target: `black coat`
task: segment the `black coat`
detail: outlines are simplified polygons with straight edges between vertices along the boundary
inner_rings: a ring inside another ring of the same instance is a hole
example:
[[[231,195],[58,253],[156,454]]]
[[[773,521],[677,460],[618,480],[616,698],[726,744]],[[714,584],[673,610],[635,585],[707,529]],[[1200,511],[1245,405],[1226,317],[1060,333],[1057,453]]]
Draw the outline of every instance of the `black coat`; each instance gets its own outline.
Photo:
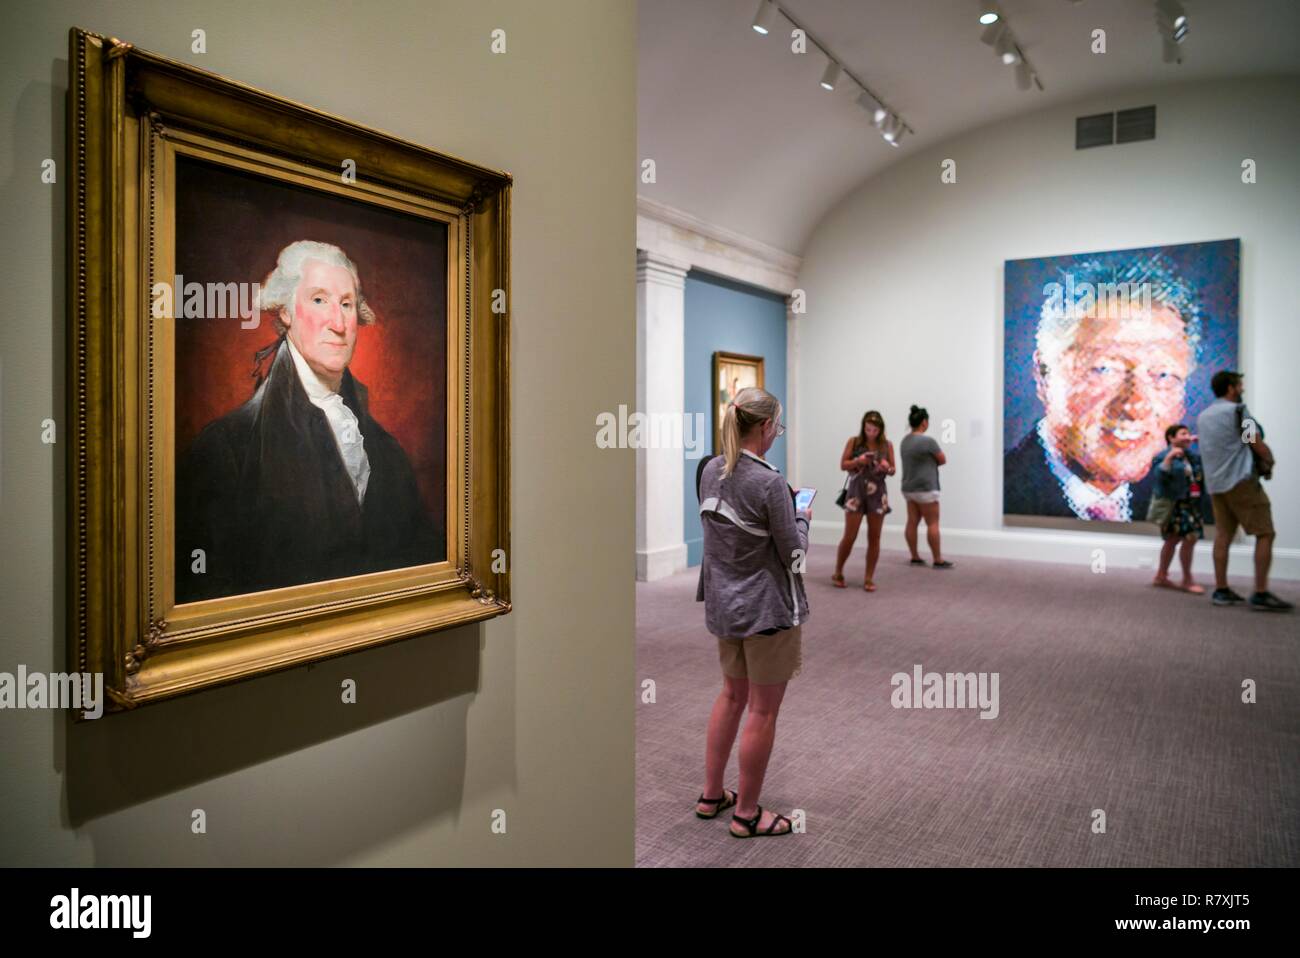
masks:
[[[1047,454],[1039,441],[1037,423],[1013,449],[1005,454],[1003,476],[1004,514],[1078,518],[1067,502],[1063,487],[1052,472],[1048,464]],[[1134,521],[1145,521],[1156,477],[1153,472],[1148,472],[1141,480],[1130,485],[1131,516]]]
[[[363,505],[358,500],[324,412],[309,401],[286,344],[282,342],[265,381],[247,403],[205,427],[193,444],[177,475],[176,601],[180,603],[272,589],[445,560],[445,533],[425,512],[411,464],[398,442],[369,415],[366,388],[346,370],[339,390],[344,402],[357,417],[371,471]],[[192,572],[194,549],[206,551],[206,573]]]

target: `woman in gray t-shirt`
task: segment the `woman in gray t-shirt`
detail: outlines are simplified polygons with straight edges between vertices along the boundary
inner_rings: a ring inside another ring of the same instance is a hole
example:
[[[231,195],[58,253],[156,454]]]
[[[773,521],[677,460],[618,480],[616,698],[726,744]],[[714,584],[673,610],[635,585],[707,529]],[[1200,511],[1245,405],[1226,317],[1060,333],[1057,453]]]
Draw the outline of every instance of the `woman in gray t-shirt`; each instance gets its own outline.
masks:
[[[908,513],[904,533],[911,555],[911,565],[926,565],[918,552],[918,525],[923,518],[926,524],[928,544],[933,556],[933,567],[939,569],[953,568],[953,563],[942,558],[939,527],[939,467],[946,463],[946,457],[938,443],[926,434],[929,422],[927,409],[913,405],[909,414],[910,433],[900,441],[899,456],[903,471],[901,488],[907,504]]]

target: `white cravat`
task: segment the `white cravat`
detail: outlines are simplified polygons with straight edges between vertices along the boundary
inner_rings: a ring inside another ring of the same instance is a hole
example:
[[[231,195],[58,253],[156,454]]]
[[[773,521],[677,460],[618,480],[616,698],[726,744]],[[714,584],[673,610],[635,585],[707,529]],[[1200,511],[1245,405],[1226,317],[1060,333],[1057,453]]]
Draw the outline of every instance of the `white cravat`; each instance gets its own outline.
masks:
[[[1047,462],[1053,474],[1061,485],[1068,505],[1079,518],[1092,520],[1131,521],[1131,491],[1129,482],[1122,483],[1109,493],[1104,492],[1079,477],[1066,465],[1054,446],[1046,428],[1046,419],[1039,420],[1038,433],[1040,442],[1047,453]]]
[[[332,389],[317,376],[287,337],[287,343],[301,382],[311,402],[324,412],[335,439],[345,467],[354,487],[359,504],[363,502],[370,474],[370,467],[357,417],[343,400],[340,394]]]

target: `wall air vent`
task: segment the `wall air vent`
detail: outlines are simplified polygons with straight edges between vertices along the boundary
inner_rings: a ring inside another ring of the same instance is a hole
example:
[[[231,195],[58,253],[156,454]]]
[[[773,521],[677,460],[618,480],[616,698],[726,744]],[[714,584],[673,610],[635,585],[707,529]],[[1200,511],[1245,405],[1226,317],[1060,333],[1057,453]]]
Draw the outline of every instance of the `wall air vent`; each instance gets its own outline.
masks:
[[[1116,143],[1123,143],[1155,139],[1156,111],[1155,105],[1139,108],[1119,111],[1116,115]]]
[[[1155,139],[1156,110],[1155,105],[1076,118],[1076,149]]]
[[[1111,145],[1115,142],[1114,133],[1114,113],[1105,113],[1076,118],[1076,149],[1082,149],[1100,146]]]

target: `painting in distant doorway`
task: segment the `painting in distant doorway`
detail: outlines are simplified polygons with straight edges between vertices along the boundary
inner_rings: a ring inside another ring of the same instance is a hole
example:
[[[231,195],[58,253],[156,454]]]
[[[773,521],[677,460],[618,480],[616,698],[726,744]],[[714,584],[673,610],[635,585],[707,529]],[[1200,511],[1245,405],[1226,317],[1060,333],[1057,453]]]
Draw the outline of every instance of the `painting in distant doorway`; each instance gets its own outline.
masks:
[[[713,353],[713,386],[715,398],[714,437],[713,452],[718,455],[722,453],[721,429],[727,406],[743,388],[764,387],[764,358],[718,351]]]

